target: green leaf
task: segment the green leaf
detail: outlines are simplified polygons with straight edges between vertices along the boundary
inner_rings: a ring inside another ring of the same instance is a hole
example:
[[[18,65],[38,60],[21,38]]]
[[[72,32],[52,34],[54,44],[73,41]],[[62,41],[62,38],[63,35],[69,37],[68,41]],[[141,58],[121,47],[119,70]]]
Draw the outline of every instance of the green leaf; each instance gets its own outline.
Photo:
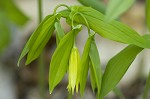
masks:
[[[50,93],[52,92],[55,87],[61,80],[65,74],[67,70],[68,64],[68,62],[70,54],[73,44],[74,38],[73,31],[69,32],[60,42],[60,43],[56,49],[52,57],[50,65],[49,78]]]
[[[130,45],[128,46],[112,58],[111,58],[106,67],[106,69],[103,75],[102,82],[101,94],[101,98],[102,98],[112,90],[113,90],[118,83],[122,78],[123,76],[126,72],[129,67],[136,57],[143,49],[143,48],[133,45]],[[147,34],[143,36],[146,41],[147,39],[147,42],[150,42],[150,35]]]
[[[49,25],[47,26],[46,26],[48,30],[50,27],[48,29],[48,26],[50,26],[55,19],[55,17],[51,15],[48,15],[40,24],[38,27],[33,33],[27,42],[19,58],[18,63],[18,67],[19,65],[19,64],[22,58],[29,52],[30,52],[31,49],[35,43],[36,42],[38,42],[37,39],[41,33],[42,34],[46,32],[46,31],[49,32],[46,30],[44,29],[46,29],[45,26],[46,25]],[[44,24],[46,23],[45,22],[49,21],[47,22],[52,21],[49,23]],[[45,31],[42,30],[43,28],[44,30]]]
[[[150,31],[150,0],[146,0],[146,22],[148,26],[148,27]]]
[[[150,71],[146,82],[146,83],[144,91],[143,98],[141,99],[148,99],[148,95],[150,87]]]
[[[108,23],[109,22],[105,22],[105,18],[103,14],[89,7],[75,6],[74,5],[72,9],[77,9],[76,12],[78,12],[82,13],[87,20],[88,23],[90,28],[103,37],[106,38],[119,42],[125,43],[128,44],[132,44],[145,48],[150,48],[150,45],[147,45],[147,44],[146,40],[135,31],[129,27],[119,22],[114,20]],[[81,24],[87,25],[80,15],[76,15],[74,18],[74,21],[78,23],[83,23]]]
[[[105,13],[105,10],[106,8],[103,2],[98,0],[78,0],[79,2],[85,6],[89,6],[101,12],[101,13]]]
[[[60,14],[60,17],[68,18],[70,13],[70,10],[67,9],[63,10],[57,13]]]
[[[92,84],[93,87],[92,88],[94,92],[97,88],[98,93],[97,91],[97,97],[99,99],[98,97],[99,97],[101,89],[102,75],[101,65],[100,62],[99,53],[95,42],[94,37],[91,42],[90,52],[89,53],[91,63],[90,67],[91,66],[90,68],[91,72],[91,74],[90,74],[92,78],[91,80],[95,80],[91,82],[96,84]]]
[[[38,30],[37,32],[39,33],[30,50],[28,53],[26,64],[28,64],[32,62],[34,60],[39,57],[39,56],[43,50],[45,46],[51,37],[52,33],[53,33],[55,28],[54,29],[54,24],[56,20],[55,21],[55,16],[51,16],[48,20],[47,18],[47,22],[46,20],[41,27],[40,33]]]
[[[106,12],[106,21],[111,21],[112,19],[116,19],[117,18],[131,7],[135,1],[136,0],[110,0],[108,4],[108,6]]]
[[[94,93],[97,91],[96,79],[94,73],[94,69],[93,71],[91,60],[89,60],[90,73],[90,80],[92,89]]]
[[[50,93],[51,93],[58,83],[61,81],[65,74],[67,70],[69,61],[70,53],[74,43],[74,38],[75,34],[76,34],[81,30],[81,26],[80,28],[76,28],[72,30],[67,34],[66,34],[60,42],[53,55],[51,60],[49,74],[49,87]]]
[[[87,76],[88,75],[89,63],[89,59],[90,59],[89,55],[91,44],[92,39],[94,35],[91,35],[86,42],[85,46],[84,47],[83,53],[81,59],[81,63],[80,64],[81,70],[80,74],[82,74],[80,77],[80,92],[82,96],[83,94],[85,89]]]
[[[142,37],[144,37],[148,44],[150,44],[150,35],[149,34],[146,34]]]
[[[27,22],[29,18],[21,11],[20,10],[16,5],[13,0],[4,0],[6,1],[2,0],[0,2],[0,7],[2,10],[3,11],[4,11],[9,19],[14,22],[18,25],[23,25]]]
[[[148,34],[146,34],[143,36],[147,43],[147,45],[149,45],[150,47],[150,35]],[[150,48],[149,47],[149,49],[150,49]]]
[[[137,55],[138,54],[144,49],[139,47],[138,47],[134,45],[130,45],[128,46],[119,53],[116,55],[111,59],[110,60],[107,65],[102,80],[102,84],[101,95],[104,96],[110,91],[114,88],[121,79],[128,69],[132,62],[133,62]]]
[[[58,45],[60,41],[64,36],[65,35],[64,31],[61,26],[60,22],[55,22],[56,35],[56,39],[57,45]]]

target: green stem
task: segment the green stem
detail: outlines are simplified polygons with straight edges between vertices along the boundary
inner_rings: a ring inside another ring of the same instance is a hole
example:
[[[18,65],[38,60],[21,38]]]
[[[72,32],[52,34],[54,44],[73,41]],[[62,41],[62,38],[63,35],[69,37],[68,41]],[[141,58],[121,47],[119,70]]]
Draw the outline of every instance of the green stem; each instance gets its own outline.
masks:
[[[44,99],[45,99],[45,81],[44,77],[45,79],[45,74],[44,61],[44,51],[38,60],[38,68],[39,82],[38,80],[39,86],[39,92],[41,97],[39,98]],[[38,19],[39,25],[41,23],[42,19],[42,0],[38,0]]]
[[[38,0],[38,20],[40,24],[42,20],[42,0]]]
[[[113,91],[119,98],[120,99],[125,99],[125,97],[119,88],[115,87],[113,90]]]
[[[72,93],[69,92],[68,95],[67,99],[72,99]]]
[[[61,5],[57,5],[55,8],[53,13],[54,15],[57,14],[57,9],[62,6],[63,6],[69,9],[70,10],[71,10],[69,6],[68,8],[68,6],[64,4],[59,4]]]
[[[39,60],[38,64],[38,68],[39,78],[39,83],[38,81],[39,85],[39,91],[41,98],[41,99],[45,99],[45,70],[44,65],[45,67],[44,62],[44,54],[43,52],[39,59],[38,62]]]
[[[148,95],[150,87],[150,71],[146,82],[146,83],[143,96],[143,99],[148,99]]]

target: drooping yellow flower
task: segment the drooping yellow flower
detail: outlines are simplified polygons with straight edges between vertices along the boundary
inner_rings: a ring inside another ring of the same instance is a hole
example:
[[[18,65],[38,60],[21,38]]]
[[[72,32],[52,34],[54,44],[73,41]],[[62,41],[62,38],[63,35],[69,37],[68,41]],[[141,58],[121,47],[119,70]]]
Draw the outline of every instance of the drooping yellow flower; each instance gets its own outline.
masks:
[[[70,92],[74,93],[74,89],[76,85],[76,92],[78,92],[79,78],[80,80],[79,76],[80,70],[80,65],[79,67],[80,61],[80,55],[77,47],[73,47],[71,53],[69,63],[68,77],[69,81],[68,88],[69,92]]]

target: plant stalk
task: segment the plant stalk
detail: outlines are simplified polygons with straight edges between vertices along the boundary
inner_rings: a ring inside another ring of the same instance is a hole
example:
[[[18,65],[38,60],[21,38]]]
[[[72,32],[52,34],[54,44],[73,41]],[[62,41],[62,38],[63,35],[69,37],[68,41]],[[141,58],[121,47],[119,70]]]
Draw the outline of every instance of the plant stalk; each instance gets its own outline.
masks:
[[[42,0],[38,0],[38,22],[41,23],[42,19]]]
[[[150,71],[146,82],[146,83],[144,91],[143,98],[141,99],[148,99],[148,95],[150,88]]]
[[[38,60],[38,70],[39,82],[38,80],[39,87],[39,91],[40,97],[41,99],[45,99],[45,70],[44,66],[45,68],[44,59],[44,51],[41,56],[40,54],[40,56]],[[41,23],[42,19],[42,0],[38,0],[38,19],[39,25]]]

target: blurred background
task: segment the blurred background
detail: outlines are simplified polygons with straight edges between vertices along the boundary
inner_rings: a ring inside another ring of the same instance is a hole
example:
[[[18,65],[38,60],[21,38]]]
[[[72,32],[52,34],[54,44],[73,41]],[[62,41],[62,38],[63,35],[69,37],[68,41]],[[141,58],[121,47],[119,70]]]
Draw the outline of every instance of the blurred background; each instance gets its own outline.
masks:
[[[38,0],[0,0],[0,99],[71,99],[71,96],[67,91],[67,76],[65,76],[63,81],[58,85],[52,94],[49,94],[48,85],[48,77],[49,63],[52,55],[56,47],[55,36],[54,34],[45,48],[44,59],[44,68],[41,68],[44,72],[42,76],[38,66],[39,63],[38,60],[34,61],[30,65],[26,66],[24,65],[25,59],[23,59],[19,67],[17,66],[17,62],[24,45],[30,36],[39,24],[38,17]],[[125,99],[141,99],[142,91],[143,91],[146,79],[147,78],[150,66],[149,62],[150,54],[146,49],[142,53],[141,52],[130,67],[125,75],[118,85],[118,87],[121,91],[125,97]],[[125,13],[119,18],[120,21],[136,30],[139,34],[144,35],[142,34],[148,33],[147,29],[145,25],[145,0],[136,0],[133,6]],[[125,44],[118,43],[102,38],[98,35],[96,35],[96,40],[101,60],[103,70],[104,70],[108,60],[126,46]],[[76,0],[42,0],[42,9],[43,19],[47,14],[52,14],[54,9],[56,5],[60,4],[75,5],[82,5]],[[85,42],[87,38],[87,31],[85,27],[77,37],[77,45],[79,48],[80,52],[82,52]],[[95,96],[92,91],[89,78],[88,77],[87,84],[84,99],[95,99]],[[107,99],[120,99],[114,92],[110,92],[108,96],[104,97]],[[65,20],[62,20],[63,28],[68,32],[70,28],[65,24]],[[76,94],[72,96],[73,99],[80,99],[79,95]],[[102,0],[107,5],[108,0]],[[45,86],[40,86],[43,84]]]

